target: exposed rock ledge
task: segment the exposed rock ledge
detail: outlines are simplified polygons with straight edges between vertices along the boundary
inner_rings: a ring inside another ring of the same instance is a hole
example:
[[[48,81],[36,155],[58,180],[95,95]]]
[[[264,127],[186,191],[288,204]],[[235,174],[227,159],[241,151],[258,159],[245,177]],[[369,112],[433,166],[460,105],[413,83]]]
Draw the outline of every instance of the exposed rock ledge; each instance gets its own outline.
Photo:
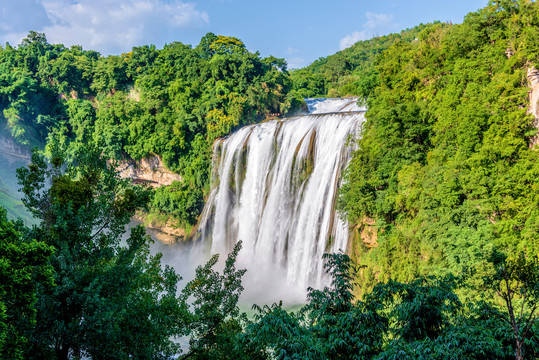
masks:
[[[169,220],[165,223],[153,222],[149,222],[143,213],[137,213],[132,219],[129,226],[132,227],[142,224],[146,230],[146,234],[150,236],[153,240],[157,240],[162,243],[169,245],[172,245],[180,243],[184,241],[186,236],[185,230],[181,228],[174,226],[173,220]]]
[[[138,183],[147,183],[153,187],[157,187],[169,185],[174,181],[180,181],[182,180],[181,176],[167,169],[164,165],[160,157],[156,155],[154,155],[147,158],[145,158],[139,161],[122,161],[118,163],[117,169],[121,178],[129,178]]]
[[[532,65],[528,70],[527,74],[528,84],[530,88],[529,93],[530,107],[527,111],[534,116],[533,125],[539,130],[539,71]],[[530,147],[534,147],[535,145],[539,144],[539,133],[531,139]]]
[[[30,150],[26,147],[18,144],[11,138],[5,137],[0,136],[0,153],[3,157],[7,159],[9,163],[16,161],[23,160],[27,162],[31,159],[31,154]]]
[[[358,259],[362,253],[378,246],[378,238],[379,230],[374,219],[365,217],[359,221],[357,225],[349,229],[351,230],[348,245],[347,253],[351,255],[353,259]]]
[[[138,161],[123,161],[119,162],[116,168],[119,172],[120,178],[129,178],[136,183],[146,183],[153,187],[157,187],[170,185],[174,181],[182,181],[181,176],[167,169],[159,156],[154,155]],[[137,213],[132,220],[132,226],[136,224],[143,224],[146,229],[146,233],[153,239],[165,244],[172,245],[185,240],[185,230],[174,226],[172,219],[165,222],[149,222],[143,213]]]

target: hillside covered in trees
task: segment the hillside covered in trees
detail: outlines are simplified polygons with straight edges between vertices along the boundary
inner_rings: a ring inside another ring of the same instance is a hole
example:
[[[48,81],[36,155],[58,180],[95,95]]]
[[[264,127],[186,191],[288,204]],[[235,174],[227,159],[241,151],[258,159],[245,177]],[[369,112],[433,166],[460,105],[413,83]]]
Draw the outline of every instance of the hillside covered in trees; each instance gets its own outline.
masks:
[[[359,146],[345,177],[346,183],[341,192],[340,207],[357,226],[355,250],[362,263],[367,265],[363,281],[371,284],[391,278],[407,281],[419,274],[458,274],[487,271],[489,260],[499,252],[507,255],[521,252],[533,257],[539,253],[537,188],[539,184],[534,115],[530,114],[531,79],[526,78],[539,65],[539,7],[537,3],[525,1],[494,1],[484,9],[468,14],[462,25],[434,24],[427,26],[419,33],[417,41],[396,43],[378,57],[372,70],[374,81],[363,88],[368,106],[367,119]],[[361,232],[374,226],[378,232],[375,247],[362,241]]]
[[[118,160],[137,160],[154,155],[159,156],[167,168],[180,174],[182,182],[157,191],[150,206],[153,212],[171,215],[184,226],[193,224],[201,210],[204,192],[208,191],[212,144],[214,139],[227,134],[239,126],[260,121],[273,114],[286,112],[298,100],[286,98],[291,85],[284,60],[272,57],[262,58],[256,53],[250,53],[239,39],[208,33],[195,48],[175,41],[158,50],[152,45],[133,48],[131,52],[116,56],[102,57],[99,53],[76,46],[69,48],[48,43],[44,34],[32,32],[16,48],[7,44],[0,48],[0,129],[21,144],[43,148],[55,138],[72,155],[81,145],[92,143],[99,147],[108,158]]]
[[[429,25],[420,24],[414,28],[403,30],[399,33],[394,33],[384,36],[376,37],[372,39],[358,42],[351,46],[332,55],[320,58],[304,68],[291,71],[292,88],[295,93],[304,98],[315,97],[339,97],[364,95],[364,87],[376,79],[371,71],[379,54],[398,42],[410,43],[417,40],[419,33]]]

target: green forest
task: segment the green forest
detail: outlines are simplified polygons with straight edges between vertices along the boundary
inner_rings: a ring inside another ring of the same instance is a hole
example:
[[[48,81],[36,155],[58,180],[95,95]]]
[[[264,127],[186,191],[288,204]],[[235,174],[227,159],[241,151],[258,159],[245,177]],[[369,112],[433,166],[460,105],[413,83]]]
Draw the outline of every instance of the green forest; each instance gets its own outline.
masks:
[[[397,43],[381,54],[371,69],[375,80],[362,87],[368,106],[367,119],[359,146],[346,175],[346,183],[341,192],[339,205],[351,221],[360,226],[375,222],[378,232],[377,246],[370,251],[358,241],[357,255],[368,268],[363,274],[365,283],[373,284],[377,281],[392,279],[406,281],[423,274],[444,275],[487,271],[490,257],[499,252],[532,256],[539,254],[539,209],[535,190],[539,185],[534,119],[528,110],[530,106],[527,72],[539,65],[539,5],[531,2],[500,1],[467,16],[462,25],[433,24],[422,30],[415,41]]]
[[[272,57],[262,58],[256,53],[250,53],[239,39],[207,33],[195,48],[178,42],[172,43],[159,50],[152,46],[134,47],[131,52],[116,56],[104,57],[94,51],[88,51],[76,46],[69,48],[48,43],[45,34],[31,32],[16,48],[7,44],[0,49],[0,127],[4,134],[8,134],[19,143],[30,147],[49,148],[53,141],[60,144],[70,157],[84,144],[93,144],[100,148],[105,156],[114,160],[138,160],[153,155],[159,155],[166,167],[180,175],[183,181],[169,188],[156,190],[149,207],[151,213],[172,216],[180,226],[189,226],[194,224],[202,208],[203,199],[208,190],[211,158],[211,148],[214,140],[243,125],[261,121],[276,114],[284,113],[302,103],[290,93],[291,83],[284,60]]]
[[[45,35],[32,31],[18,46],[0,46],[0,133],[33,150],[31,164],[16,170],[23,203],[36,224],[23,223],[10,193],[2,191],[0,229],[0,359],[381,359],[539,359],[539,174],[536,119],[530,110],[531,75],[539,66],[539,3],[527,0],[493,0],[484,8],[467,15],[462,24],[434,22],[358,43],[303,68],[289,71],[285,60],[249,52],[238,38],[207,33],[195,47],[176,42],[157,49],[152,45],[137,47],[119,56],[102,56],[94,51],[48,43]],[[253,306],[254,316],[247,316],[238,306],[245,270],[235,268],[241,242],[236,245],[219,272],[217,255],[196,270],[196,277],[185,284],[174,269],[161,263],[162,254],[150,254],[150,241],[143,227],[124,230],[135,212],[173,219],[179,227],[190,228],[196,223],[209,192],[213,141],[240,127],[298,111],[306,97],[358,96],[368,110],[350,165],[344,172],[337,207],[354,232],[348,253],[325,254],[326,269],[332,281],[325,289],[308,289],[306,305],[294,312],[280,304]],[[157,154],[167,168],[179,174],[183,180],[154,190],[119,178],[114,166],[119,161],[136,160]]]
[[[182,359],[437,359],[535,359],[539,354],[539,335],[536,310],[539,296],[539,260],[522,255],[513,259],[497,256],[494,273],[482,276],[480,282],[471,283],[466,276],[419,276],[408,282],[389,281],[378,283],[359,300],[353,293],[357,273],[364,270],[343,253],[325,255],[326,269],[332,280],[331,285],[320,290],[308,289],[307,303],[297,311],[286,310],[281,303],[261,307],[254,305],[255,316],[248,317],[238,306],[245,270],[235,268],[241,242],[237,243],[220,271],[216,270],[218,255],[214,255],[206,264],[197,268],[195,277],[178,292],[181,277],[169,266],[161,263],[162,254],[150,255],[150,241],[142,226],[132,228],[123,243],[124,228],[136,210],[147,205],[151,195],[145,188],[132,185],[130,179],[120,179],[98,148],[88,145],[75,152],[76,163],[70,163],[60,146],[51,146],[50,162],[35,150],[30,166],[19,168],[17,175],[24,194],[23,202],[39,223],[29,229],[20,221],[8,221],[4,210],[0,210],[0,249],[3,255],[0,265],[0,357],[7,359],[168,359],[175,357]],[[472,300],[458,293],[462,291],[471,292],[480,290],[485,298]],[[182,352],[181,337],[188,337],[189,348]]]

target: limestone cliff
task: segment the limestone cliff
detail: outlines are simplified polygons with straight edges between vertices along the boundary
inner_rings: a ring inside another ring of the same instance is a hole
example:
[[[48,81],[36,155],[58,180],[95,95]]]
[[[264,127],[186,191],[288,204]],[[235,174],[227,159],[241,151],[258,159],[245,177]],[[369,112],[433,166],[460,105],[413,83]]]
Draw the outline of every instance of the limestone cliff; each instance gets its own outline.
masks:
[[[153,239],[165,244],[172,245],[186,240],[186,233],[185,229],[175,226],[174,222],[171,218],[165,222],[159,221],[150,221],[146,215],[142,212],[138,212],[131,221],[130,226],[131,227],[142,224],[145,228],[148,235]]]
[[[171,185],[173,181],[182,181],[181,176],[167,169],[159,156],[155,155],[137,161],[125,161],[119,162],[116,168],[119,172],[120,177],[125,178],[129,178],[136,183],[145,183],[155,188],[163,186]],[[147,234],[154,239],[166,244],[174,244],[185,239],[185,230],[175,226],[174,221],[170,219],[163,221],[150,221],[145,213],[138,213],[133,220],[134,224],[144,224]]]
[[[373,248],[378,246],[378,228],[374,219],[365,217],[356,225],[351,230],[350,238],[348,244],[348,253],[354,257],[358,256],[362,252]]]
[[[24,146],[18,144],[10,138],[0,136],[0,154],[10,162],[22,160],[28,162],[31,158],[31,154],[28,148]]]
[[[117,167],[120,177],[125,178],[131,178],[134,182],[141,183],[146,183],[153,187],[157,187],[169,185],[174,181],[182,181],[181,176],[167,169],[164,165],[160,157],[156,155],[154,155],[138,161],[132,161],[134,160],[120,162]]]
[[[528,84],[530,88],[529,93],[530,106],[528,112],[534,116],[533,125],[539,129],[539,72],[533,65],[528,69],[527,76],[528,80]],[[531,140],[530,146],[533,147],[539,143],[539,134],[536,134]]]

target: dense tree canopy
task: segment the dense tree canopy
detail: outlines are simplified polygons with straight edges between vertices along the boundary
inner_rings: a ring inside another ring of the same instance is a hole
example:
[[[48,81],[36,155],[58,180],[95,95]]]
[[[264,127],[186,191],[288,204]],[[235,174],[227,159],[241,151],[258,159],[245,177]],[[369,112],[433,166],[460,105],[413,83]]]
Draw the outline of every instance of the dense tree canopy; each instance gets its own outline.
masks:
[[[137,208],[144,205],[148,198],[147,193],[116,177],[114,172],[95,149],[88,147],[76,155],[77,164],[66,164],[61,153],[53,149],[51,165],[35,151],[29,167],[19,169],[18,175],[24,196],[23,201],[40,223],[31,229],[27,229],[24,237],[33,238],[55,249],[48,264],[52,267],[54,283],[40,286],[37,292],[37,318],[31,332],[31,339],[26,349],[26,357],[38,359],[65,359],[87,356],[96,359],[154,358],[159,354],[170,356],[178,352],[178,346],[169,339],[174,335],[181,335],[185,303],[176,297],[176,286],[179,279],[171,267],[161,267],[160,254],[150,257],[148,239],[142,227],[133,228],[124,246],[121,240],[126,226]]]
[[[362,275],[366,284],[390,278],[407,282],[418,275],[492,271],[484,264],[497,252],[512,254],[523,252],[529,256],[539,253],[538,221],[539,209],[535,190],[538,186],[538,153],[531,142],[535,131],[532,117],[527,111],[529,105],[527,71],[538,64],[539,3],[527,1],[492,1],[486,8],[467,15],[462,25],[433,24],[423,28],[416,41],[395,43],[378,57],[373,70],[377,75],[377,80],[368,92],[367,120],[356,152],[346,174],[339,205],[350,221],[358,223],[355,248],[356,254],[368,268]],[[362,243],[359,234],[363,226],[374,221],[378,229],[377,247],[370,249]]]
[[[272,114],[285,112],[299,101],[294,98],[286,98],[291,85],[284,60],[272,57],[262,58],[258,54],[247,51],[244,45],[238,38],[207,34],[195,48],[175,41],[158,50],[153,46],[134,47],[131,52],[116,56],[104,57],[94,51],[87,51],[77,46],[69,48],[48,43],[44,34],[30,32],[18,47],[7,44],[0,49],[0,131],[9,134],[22,144],[42,146],[54,138],[68,145],[68,152],[73,155],[81,145],[92,143],[99,147],[108,158],[119,160],[136,160],[153,155],[159,155],[169,169],[180,174],[183,180],[182,185],[158,192],[151,204],[153,211],[172,215],[184,225],[193,224],[200,210],[202,198],[209,184],[211,149],[214,139],[226,135],[239,126],[259,121]],[[185,197],[177,194],[176,190],[191,193],[189,200],[178,203],[176,199]]]
[[[54,248],[32,239],[25,240],[23,236],[24,227],[22,222],[7,221],[5,210],[0,207],[0,338],[0,357],[8,359],[23,359],[26,349],[31,344],[30,333],[36,322],[37,289],[42,286],[50,286],[53,281],[53,271],[48,259],[54,252]]]

